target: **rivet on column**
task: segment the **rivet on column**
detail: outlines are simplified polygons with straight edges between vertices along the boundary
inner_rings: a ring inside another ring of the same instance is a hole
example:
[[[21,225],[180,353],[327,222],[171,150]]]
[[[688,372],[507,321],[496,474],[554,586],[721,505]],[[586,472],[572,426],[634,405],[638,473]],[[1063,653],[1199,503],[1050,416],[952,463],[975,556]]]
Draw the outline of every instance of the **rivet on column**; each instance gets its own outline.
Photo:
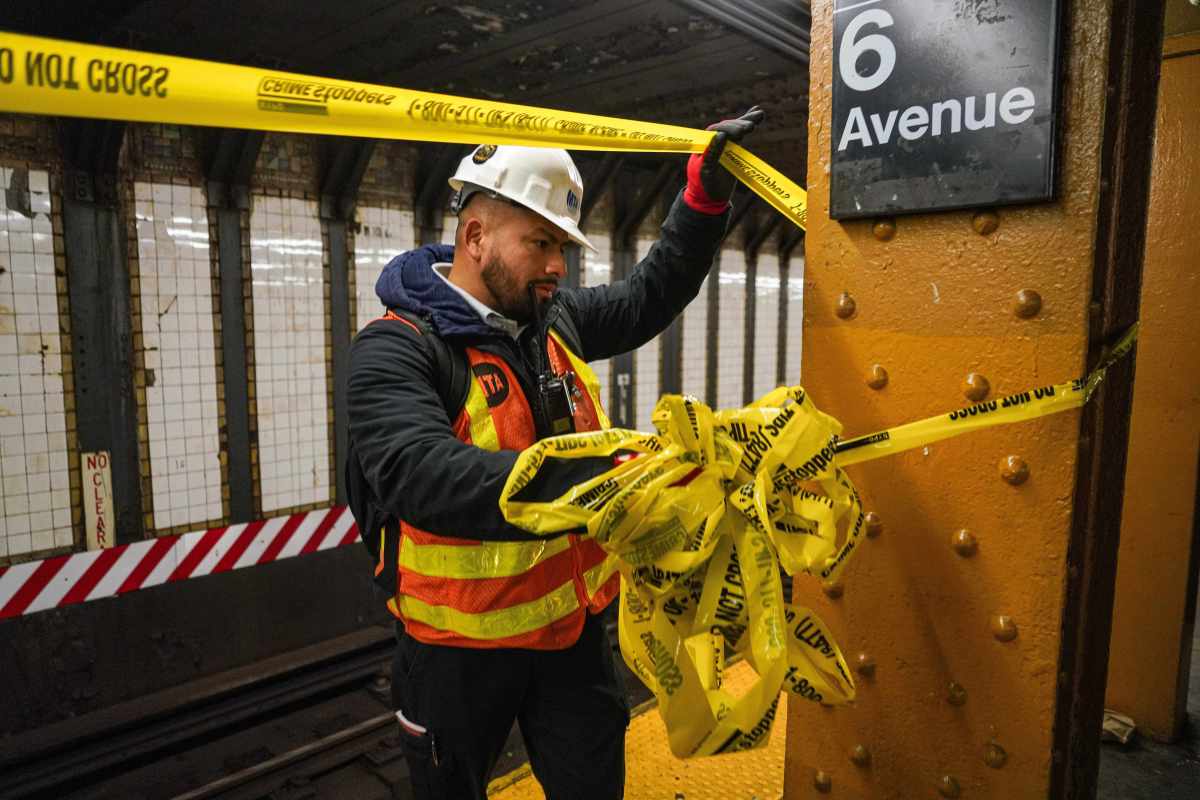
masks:
[[[867,385],[872,389],[879,390],[883,388],[887,385],[889,378],[887,371],[881,364],[874,364],[871,369],[866,381]]]
[[[1037,291],[1030,289],[1022,289],[1017,293],[1014,308],[1014,312],[1019,318],[1028,319],[1037,316],[1042,308],[1042,299],[1040,295]]]
[[[1023,484],[1029,478],[1029,468],[1027,464],[1021,457],[1014,455],[1010,455],[1001,460],[999,467],[1000,475],[1004,481],[1014,486]]]
[[[839,297],[837,301],[835,312],[838,317],[842,319],[849,319],[855,315],[856,311],[856,303],[853,297],[847,292],[843,292]]]
[[[995,742],[989,742],[984,751],[984,761],[986,765],[994,769],[999,769],[1005,765],[1007,758],[1007,754],[1003,747]]]
[[[969,530],[963,529],[956,532],[952,538],[952,546],[957,554],[965,558],[973,556],[977,551],[978,545],[975,537]]]
[[[879,241],[889,241],[895,236],[896,230],[896,225],[894,219],[890,218],[881,218],[876,221],[873,226],[873,235]]]
[[[865,514],[864,521],[865,533],[870,538],[877,538],[882,532],[884,527],[880,517],[875,511],[870,511]]]
[[[1018,633],[1016,624],[1012,617],[1005,615],[995,615],[991,621],[991,628],[994,636],[998,641],[1005,642],[1009,642],[1015,639]]]
[[[998,228],[999,222],[998,215],[992,211],[980,211],[975,214],[972,219],[972,226],[976,233],[983,235],[987,235],[992,233]]]
[[[973,402],[979,402],[985,399],[988,395],[990,391],[990,383],[982,374],[971,372],[964,379],[961,386],[962,391],[965,397]]]
[[[813,783],[815,789],[821,793],[830,793],[832,786],[832,780],[829,774],[822,770],[817,770],[814,776]]]
[[[871,755],[869,750],[862,744],[857,744],[852,750],[849,757],[852,763],[860,767],[865,767],[869,765],[871,761]]]
[[[961,791],[958,781],[952,776],[948,775],[943,775],[938,782],[938,789],[940,796],[948,798],[959,798]]]
[[[870,678],[874,676],[876,668],[876,664],[874,658],[869,654],[865,652],[860,652],[857,656],[855,660],[856,669],[859,674],[865,677]]]
[[[948,685],[946,698],[948,703],[953,706],[961,706],[965,704],[967,700],[967,693],[964,687],[956,681],[950,681]]]

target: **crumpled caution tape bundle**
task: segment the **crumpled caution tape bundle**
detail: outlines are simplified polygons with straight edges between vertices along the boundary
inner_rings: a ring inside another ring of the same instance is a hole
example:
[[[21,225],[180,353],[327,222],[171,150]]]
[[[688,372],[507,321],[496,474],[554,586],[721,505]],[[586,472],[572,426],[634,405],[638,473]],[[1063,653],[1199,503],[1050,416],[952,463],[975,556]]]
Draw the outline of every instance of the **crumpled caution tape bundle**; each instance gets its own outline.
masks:
[[[410,90],[7,33],[0,31],[0,111],[372,138],[470,144],[489,143],[633,152],[702,153],[714,134],[709,131]],[[806,227],[806,190],[737,144],[729,143],[720,162],[760,197],[801,228]]]
[[[622,575],[619,632],[625,662],[656,695],[673,753],[682,758],[752,749],[766,743],[782,689],[809,700],[836,705],[854,700],[855,686],[843,656],[826,624],[808,608],[784,602],[779,569],[835,580],[848,563],[863,534],[864,514],[859,495],[841,468],[990,426],[1016,423],[1082,406],[1100,385],[1109,366],[1131,350],[1138,332],[1135,324],[1086,378],[1018,393],[870,435],[840,442],[841,424],[815,407],[802,387],[780,387],[744,409],[715,412],[694,398],[671,395],[661,398],[652,416],[658,435],[615,429],[545,439],[521,452],[499,502],[506,519],[525,530],[546,535],[583,528],[617,561]],[[517,501],[548,458],[564,459],[635,455],[548,502]],[[742,653],[758,675],[750,690],[737,699],[722,689],[722,670],[731,654]]]
[[[814,701],[840,705],[854,698],[854,684],[845,661],[826,625],[810,609],[784,602],[779,568],[834,577],[844,568],[862,533],[863,509],[854,487],[834,462],[833,448],[841,425],[815,407],[801,387],[781,387],[746,408],[715,413],[696,399],[672,395],[661,398],[653,416],[659,435],[615,429],[545,439],[522,452],[502,495],[500,506],[510,522],[533,532],[549,534],[583,527],[618,562],[623,576],[620,606],[620,646],[627,664],[656,695],[674,754],[685,757],[751,749],[767,742],[782,688]],[[550,502],[519,502],[513,499],[532,480],[546,459],[624,455],[637,455]],[[759,676],[750,690],[737,699],[722,688],[722,671],[730,653],[742,653]]]

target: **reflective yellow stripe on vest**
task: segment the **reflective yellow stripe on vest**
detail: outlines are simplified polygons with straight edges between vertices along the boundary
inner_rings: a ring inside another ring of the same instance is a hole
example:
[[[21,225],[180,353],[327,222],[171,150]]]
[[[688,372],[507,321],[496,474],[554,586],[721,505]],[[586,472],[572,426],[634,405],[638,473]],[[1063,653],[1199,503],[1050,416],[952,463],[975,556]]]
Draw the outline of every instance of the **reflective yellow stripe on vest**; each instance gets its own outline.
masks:
[[[598,378],[588,364],[576,355],[557,332],[551,330],[550,335],[558,343],[570,362],[571,368],[582,381],[597,411],[597,416],[602,428],[611,428],[611,422],[606,414],[600,401],[601,391]]]
[[[593,599],[608,579],[618,572],[619,560],[613,555],[609,553],[603,562],[586,571],[584,578],[586,589],[589,597]]]
[[[407,595],[400,595],[398,606],[403,616],[442,630],[479,640],[499,639],[524,634],[541,628],[568,615],[580,607],[573,581],[568,581],[549,593],[529,602],[498,610],[476,613],[463,612],[450,607],[428,604]]]
[[[472,378],[465,406],[465,410],[469,419],[472,444],[482,449],[495,452],[500,449],[498,433],[490,412],[484,392],[478,380]]]
[[[568,549],[569,542],[566,536],[541,541],[521,542],[487,542],[471,545],[416,544],[411,538],[405,537],[401,544],[399,560],[401,568],[432,577],[463,579],[482,579],[514,576],[522,574],[538,563]]]

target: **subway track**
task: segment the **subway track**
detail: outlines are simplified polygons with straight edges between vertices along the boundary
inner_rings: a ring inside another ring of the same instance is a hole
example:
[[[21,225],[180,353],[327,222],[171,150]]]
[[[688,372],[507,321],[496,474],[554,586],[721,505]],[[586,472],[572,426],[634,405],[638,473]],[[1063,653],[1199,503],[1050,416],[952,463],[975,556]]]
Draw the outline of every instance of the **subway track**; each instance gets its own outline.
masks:
[[[340,790],[353,788],[355,798],[406,798],[407,776],[389,709],[391,628],[376,627],[260,662],[249,667],[10,739],[0,757],[0,796],[4,798],[84,798],[132,800],[168,798],[275,798],[279,800],[344,796]]]
[[[357,800],[408,800],[411,789],[390,704],[390,665],[393,643],[390,627],[376,627],[293,653],[285,654],[240,670],[57,725],[6,746],[0,760],[0,799],[49,798],[68,800],[304,800],[351,797]],[[621,663],[616,644],[615,613],[607,625],[631,707],[644,703],[651,695]],[[526,761],[518,729],[514,727],[493,775],[506,775]]]

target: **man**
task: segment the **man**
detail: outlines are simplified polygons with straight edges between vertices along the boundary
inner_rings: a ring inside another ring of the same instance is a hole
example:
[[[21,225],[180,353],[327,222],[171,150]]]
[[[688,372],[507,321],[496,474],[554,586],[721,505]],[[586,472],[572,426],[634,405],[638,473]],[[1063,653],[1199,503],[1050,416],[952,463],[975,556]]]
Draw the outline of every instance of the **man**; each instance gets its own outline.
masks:
[[[624,733],[630,715],[599,614],[618,592],[619,574],[597,544],[576,534],[544,539],[514,528],[503,519],[497,501],[519,451],[547,435],[607,427],[598,384],[586,363],[635,349],[663,331],[698,292],[725,231],[734,178],[717,163],[726,139],[740,140],[763,119],[758,108],[720,124],[706,153],[689,160],[687,185],[665,219],[659,241],[627,279],[609,285],[560,290],[568,241],[594,249],[578,226],[584,187],[570,155],[560,150],[483,145],[464,159],[451,180],[460,221],[454,246],[425,246],[396,257],[382,272],[376,290],[389,312],[359,333],[352,347],[349,387],[350,445],[347,468],[350,503],[365,540],[379,552],[377,574],[396,587],[389,607],[398,620],[392,693],[417,797],[484,799],[488,779],[514,721],[519,721],[533,771],[551,800],[622,797],[624,778]],[[551,498],[612,465],[566,460],[545,465],[531,489]]]

